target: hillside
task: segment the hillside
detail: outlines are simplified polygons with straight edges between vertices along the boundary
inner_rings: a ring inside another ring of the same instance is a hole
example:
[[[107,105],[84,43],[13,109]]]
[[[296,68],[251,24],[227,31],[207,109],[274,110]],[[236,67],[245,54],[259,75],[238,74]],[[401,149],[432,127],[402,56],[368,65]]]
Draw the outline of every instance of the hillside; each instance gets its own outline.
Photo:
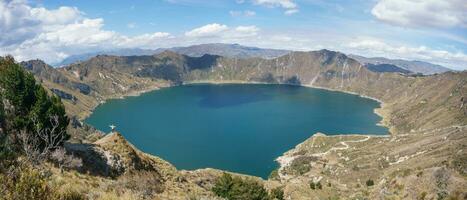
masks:
[[[374,72],[394,72],[406,74],[411,74],[414,73],[410,71],[399,67],[395,65],[389,64],[374,64],[368,63],[364,65],[370,70]]]
[[[269,189],[279,186],[284,186],[285,196],[291,199],[318,199],[339,197],[346,199],[364,197],[372,199],[377,198],[413,199],[423,195],[427,198],[455,196],[462,197],[465,193],[462,188],[466,186],[465,172],[467,156],[464,151],[466,142],[467,104],[467,72],[451,72],[427,76],[409,76],[396,73],[380,73],[369,70],[358,62],[341,53],[327,50],[306,52],[294,52],[272,59],[250,58],[243,59],[209,55],[198,57],[192,57],[169,51],[150,56],[98,56],[86,61],[55,69],[35,61],[23,63],[47,88],[59,90],[76,98],[64,99],[68,113],[81,119],[88,115],[98,104],[110,98],[118,98],[164,87],[194,82],[238,82],[242,83],[255,82],[289,84],[323,88],[354,93],[378,99],[383,102],[382,107],[376,111],[383,116],[383,124],[390,128],[391,135],[387,137],[359,136],[329,136],[316,135],[291,150],[278,160],[282,166],[272,179],[263,182]],[[211,195],[209,190],[215,180],[221,173],[213,169],[179,172],[172,168],[183,183],[171,183],[165,188],[178,190],[177,195],[186,192],[183,188],[191,188],[201,195]],[[121,151],[117,142],[108,141],[122,141],[121,136],[113,134],[105,137],[93,144],[102,147],[110,154],[115,153],[123,157],[129,157],[130,162],[123,161],[124,166],[132,165],[137,166],[155,162],[154,157],[144,156],[132,146],[124,145],[127,150]],[[319,190],[310,189],[310,182],[323,184],[323,189]],[[73,85],[87,85],[90,92],[86,94]],[[57,74],[59,81],[53,79],[49,74]],[[371,179],[374,185],[366,186],[366,181]],[[167,167],[153,166],[158,171]],[[50,73],[41,73],[43,67]],[[130,172],[140,169],[130,167]],[[188,183],[195,183],[199,186],[193,186]]]

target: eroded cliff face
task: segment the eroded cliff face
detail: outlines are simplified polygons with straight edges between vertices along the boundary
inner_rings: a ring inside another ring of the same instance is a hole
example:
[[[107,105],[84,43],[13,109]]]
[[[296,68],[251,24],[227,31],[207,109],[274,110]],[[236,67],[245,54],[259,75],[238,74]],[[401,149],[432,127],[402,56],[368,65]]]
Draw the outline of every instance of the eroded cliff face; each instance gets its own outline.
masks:
[[[316,135],[285,154],[281,160],[281,167],[276,178],[264,182],[269,187],[284,186],[286,195],[289,199],[358,198],[387,198],[412,199],[421,197],[432,198],[465,195],[465,182],[467,131],[465,127],[467,123],[467,72],[449,72],[437,75],[415,77],[393,73],[376,73],[367,69],[354,60],[341,53],[325,50],[310,52],[295,52],[273,59],[262,59],[258,58],[240,59],[206,55],[194,58],[167,51],[153,56],[98,56],[89,60],[58,69],[41,65],[35,68],[40,62],[29,62],[25,67],[33,72],[46,87],[59,90],[73,96],[75,100],[64,100],[68,113],[82,119],[90,113],[95,106],[109,98],[117,98],[163,87],[192,82],[254,82],[292,84],[315,87],[354,93],[378,99],[383,102],[382,108],[377,110],[383,117],[383,124],[390,128],[391,135],[387,137],[349,136],[334,136]],[[182,197],[191,195],[190,191],[202,195],[212,195],[209,191],[215,178],[221,175],[220,171],[211,169],[179,172],[172,167],[163,167],[154,164],[155,173],[150,171],[163,187],[157,193]],[[107,138],[104,143],[95,143],[104,153],[99,154],[114,158],[119,157],[133,157],[121,164],[130,171],[147,173],[148,170],[127,166],[137,165],[138,160],[148,160],[141,163],[153,163],[157,158],[139,152],[132,154],[104,144],[114,144]],[[161,169],[169,169],[177,178],[167,184]],[[322,189],[316,191],[310,188],[310,182],[322,184]],[[79,134],[86,134],[81,126],[77,126],[73,129]],[[366,186],[367,180],[372,180],[375,186]],[[125,148],[136,149],[130,145]],[[45,69],[49,73],[42,73]]]

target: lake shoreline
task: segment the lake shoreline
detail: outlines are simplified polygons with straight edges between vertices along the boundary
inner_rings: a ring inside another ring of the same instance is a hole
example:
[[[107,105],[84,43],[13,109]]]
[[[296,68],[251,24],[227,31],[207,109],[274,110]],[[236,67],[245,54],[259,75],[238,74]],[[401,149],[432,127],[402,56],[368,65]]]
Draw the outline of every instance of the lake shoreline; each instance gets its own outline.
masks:
[[[98,106],[104,103],[108,100],[117,99],[124,99],[130,97],[140,96],[143,94],[162,89],[185,85],[206,84],[222,85],[223,84],[240,84],[275,85],[286,85],[303,87],[323,90],[336,92],[340,92],[358,96],[364,98],[373,100],[379,103],[379,108],[374,108],[374,113],[381,117],[383,119],[376,125],[385,127],[389,129],[391,128],[383,124],[384,119],[387,117],[384,113],[380,111],[384,108],[384,103],[379,99],[356,93],[355,92],[345,91],[310,85],[287,84],[281,83],[274,83],[258,82],[235,80],[223,81],[202,80],[198,81],[188,81],[177,84],[170,84],[163,86],[158,86],[147,88],[137,91],[133,91],[127,94],[120,95],[112,97],[102,101],[97,105],[93,109],[86,118],[90,116]],[[292,162],[293,158],[286,155],[287,151],[280,156],[274,159],[278,165],[280,169],[288,165]],[[391,135],[390,130],[389,133],[385,135],[361,134],[345,134],[331,135],[327,137],[347,136],[351,135],[374,137],[390,137]],[[315,134],[311,135],[312,138]]]

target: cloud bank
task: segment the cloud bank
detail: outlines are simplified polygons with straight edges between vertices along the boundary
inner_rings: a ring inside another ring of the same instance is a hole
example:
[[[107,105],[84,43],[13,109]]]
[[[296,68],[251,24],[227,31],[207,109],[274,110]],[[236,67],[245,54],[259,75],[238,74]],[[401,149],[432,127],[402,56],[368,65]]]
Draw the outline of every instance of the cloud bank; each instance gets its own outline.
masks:
[[[443,28],[460,27],[467,28],[467,2],[464,0],[380,0],[373,8],[371,12],[377,19],[393,25],[405,27],[413,27],[417,28],[421,27],[438,28]]]
[[[245,45],[262,47],[295,50],[316,50],[324,48],[341,51],[345,53],[353,53],[365,56],[379,56],[391,58],[413,59],[431,62],[447,66],[456,69],[467,69],[467,55],[461,51],[437,49],[421,45],[411,45],[386,41],[382,38],[371,37],[363,35],[356,38],[350,34],[332,33],[318,31],[311,31],[298,32],[283,30],[264,30],[257,26],[249,24],[232,26],[227,24],[217,23],[211,23],[192,28],[176,35],[162,31],[129,36],[110,30],[104,30],[104,18],[89,18],[76,7],[60,7],[56,9],[48,9],[41,7],[32,7],[22,0],[14,0],[12,1],[0,1],[0,55],[12,54],[19,61],[39,58],[49,63],[56,63],[71,55],[124,48],[145,48],[150,49],[206,43],[239,43]],[[408,15],[400,14],[401,19],[391,18],[393,22],[408,26],[437,26],[441,24],[452,26],[464,26],[465,22],[462,17],[458,17],[450,23],[443,23],[441,18],[436,22],[419,22],[414,18],[406,19]],[[271,0],[252,0],[259,4],[266,6],[279,7],[291,12],[298,7],[293,1]],[[397,9],[390,3],[397,0],[382,0],[376,4],[372,12],[376,12],[383,19],[391,9]],[[402,13],[408,11],[401,9]],[[246,15],[242,10],[241,15]],[[440,7],[441,11],[445,7]]]

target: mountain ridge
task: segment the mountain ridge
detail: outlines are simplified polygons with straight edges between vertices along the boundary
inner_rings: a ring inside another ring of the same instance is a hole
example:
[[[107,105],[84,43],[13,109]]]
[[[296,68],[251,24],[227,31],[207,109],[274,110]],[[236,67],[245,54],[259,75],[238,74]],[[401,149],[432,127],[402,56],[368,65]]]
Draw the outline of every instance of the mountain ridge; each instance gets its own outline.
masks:
[[[466,141],[467,107],[467,86],[467,72],[449,72],[425,76],[412,76],[395,73],[379,73],[369,70],[357,61],[341,53],[327,50],[306,52],[294,52],[272,59],[250,58],[242,59],[208,55],[201,57],[192,57],[169,51],[150,56],[97,56],[89,60],[53,70],[72,81],[87,85],[92,91],[88,94],[82,94],[78,89],[56,82],[38,71],[30,70],[49,89],[60,89],[76,97],[76,102],[64,99],[68,113],[82,119],[98,105],[108,99],[122,97],[170,86],[193,82],[203,82],[220,83],[226,82],[288,84],[316,87],[368,96],[382,101],[382,107],[376,110],[383,118],[382,124],[390,128],[391,135],[387,137],[359,136],[324,136],[320,134],[313,136],[282,156],[288,161],[282,163],[276,175],[267,180],[260,180],[270,189],[280,186],[284,188],[284,194],[292,199],[331,198],[337,192],[341,197],[358,198],[379,198],[382,190],[385,198],[416,198],[424,191],[428,197],[436,197],[438,191],[454,195],[467,185],[462,173],[462,161],[467,155],[456,150],[462,149]],[[221,176],[222,171],[210,169],[176,172],[178,177],[174,183],[166,186],[162,194],[173,191],[183,199],[194,186],[198,194],[208,195],[217,177]],[[321,190],[311,190],[309,185],[319,181],[327,185]],[[374,180],[375,187],[361,187],[369,179]],[[452,177],[448,179],[438,179],[439,175]],[[109,153],[120,152],[109,147]],[[417,186],[410,185],[414,181],[420,181]],[[438,187],[438,181],[448,186]],[[314,146],[316,140],[322,145]],[[26,69],[35,69],[26,64]],[[302,169],[311,169],[304,173]],[[88,138],[79,136],[73,138]],[[194,183],[199,186],[188,185]]]
[[[149,55],[159,54],[160,53],[167,50],[193,57],[200,57],[206,54],[215,55],[226,57],[243,59],[256,57],[260,58],[271,59],[285,55],[293,51],[289,50],[271,49],[260,48],[256,47],[244,46],[237,44],[213,43],[208,43],[206,44],[200,44],[182,47],[162,48],[152,50],[150,49],[129,48],[109,51],[94,52],[70,56],[61,62],[54,65],[55,66],[63,66],[87,60],[98,55],[132,56]],[[410,72],[423,74],[427,75],[449,71],[451,70],[442,66],[420,61],[412,61],[397,59],[389,59],[380,57],[368,58],[361,56],[349,54],[348,56],[355,59],[364,65],[368,64],[372,64],[376,65],[381,64],[394,65],[391,67],[402,68],[398,70],[394,72],[410,73]],[[382,72],[393,72],[385,70],[384,66],[378,66],[372,68],[377,69],[383,67]],[[404,71],[406,70],[411,72]]]
[[[452,70],[443,66],[426,62],[414,60],[392,59],[381,57],[370,57],[372,58],[357,55],[349,54],[349,57],[353,58],[360,62],[364,65],[372,64],[375,65],[386,64],[393,65],[402,69],[410,71],[411,72],[406,72],[408,73],[412,72],[427,75],[438,73],[444,73],[442,72],[452,71]]]
[[[98,55],[132,56],[151,55],[158,54],[168,50],[182,54],[194,57],[199,57],[205,54],[217,55],[227,57],[249,58],[254,57],[271,58],[283,55],[290,52],[286,50],[270,49],[266,49],[255,47],[244,46],[237,44],[213,43],[209,43],[207,44],[201,44],[182,47],[163,48],[153,49],[128,48],[109,51],[94,52],[70,56],[66,58],[61,62],[53,65],[56,66],[63,66],[75,63],[75,62],[84,61],[89,59]]]

